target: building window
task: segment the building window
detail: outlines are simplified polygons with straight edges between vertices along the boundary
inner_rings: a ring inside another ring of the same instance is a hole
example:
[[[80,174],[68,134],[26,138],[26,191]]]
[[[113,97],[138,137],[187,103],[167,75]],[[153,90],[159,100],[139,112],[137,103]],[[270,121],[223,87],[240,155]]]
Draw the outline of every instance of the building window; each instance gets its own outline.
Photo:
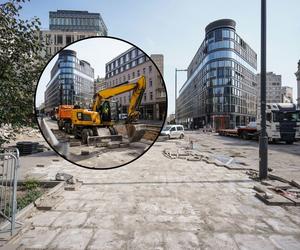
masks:
[[[152,79],[150,77],[149,82],[151,88],[152,86]]]
[[[145,67],[144,69],[143,67],[143,75],[145,75],[146,71]]]
[[[128,81],[130,80],[130,75],[129,73],[127,77]]]
[[[152,66],[150,64],[149,69],[149,73],[153,72],[152,71]]]
[[[136,49],[132,50],[131,55],[133,56],[130,58],[135,58],[136,56]]]
[[[150,100],[153,100],[153,92],[150,92]]]
[[[215,31],[215,39],[216,43],[217,41],[221,41],[222,39],[222,31],[223,30],[219,29]]]
[[[135,72],[132,72],[132,78],[135,78]]]
[[[141,76],[140,75],[140,70],[137,70],[137,77]]]
[[[62,35],[57,35],[57,44],[63,44],[63,39]]]
[[[70,44],[72,41],[71,35],[67,35],[66,38],[66,45]]]

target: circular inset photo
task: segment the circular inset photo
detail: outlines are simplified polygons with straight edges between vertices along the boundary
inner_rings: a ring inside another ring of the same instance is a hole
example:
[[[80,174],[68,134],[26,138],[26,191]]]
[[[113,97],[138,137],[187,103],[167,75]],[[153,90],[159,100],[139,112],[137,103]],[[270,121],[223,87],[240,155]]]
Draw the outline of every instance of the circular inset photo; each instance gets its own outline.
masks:
[[[167,112],[167,93],[163,77],[163,54],[153,54],[149,56],[139,48],[129,42],[113,37],[91,37],[77,41],[58,51],[45,67],[40,77],[35,94],[35,103],[36,115],[40,129],[45,139],[53,149],[67,160],[79,166],[95,169],[107,169],[120,167],[137,159],[151,147],[159,135],[164,124]],[[59,48],[54,43],[53,50]]]

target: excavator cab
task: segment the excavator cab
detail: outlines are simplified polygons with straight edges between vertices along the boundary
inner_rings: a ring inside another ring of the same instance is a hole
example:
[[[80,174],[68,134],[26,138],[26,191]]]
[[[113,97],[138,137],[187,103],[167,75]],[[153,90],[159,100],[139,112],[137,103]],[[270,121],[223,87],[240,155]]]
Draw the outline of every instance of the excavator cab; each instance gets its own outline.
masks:
[[[101,105],[98,110],[100,117],[103,122],[111,122],[111,121],[115,122],[119,120],[118,115],[119,115],[118,102],[114,101],[105,100]]]
[[[106,100],[107,101],[104,101],[101,105],[99,109],[99,113],[102,121],[105,122],[110,122],[112,120],[111,117],[111,111],[110,102]]]

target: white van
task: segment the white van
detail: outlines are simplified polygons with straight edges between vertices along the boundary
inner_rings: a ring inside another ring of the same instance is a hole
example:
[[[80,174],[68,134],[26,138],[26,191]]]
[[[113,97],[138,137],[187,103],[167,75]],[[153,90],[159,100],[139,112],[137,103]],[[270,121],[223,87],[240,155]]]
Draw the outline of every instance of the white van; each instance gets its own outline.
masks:
[[[181,125],[170,125],[166,126],[161,132],[161,135],[166,136],[170,137],[169,138],[169,139],[174,138],[178,138],[183,139],[184,137],[184,127]]]

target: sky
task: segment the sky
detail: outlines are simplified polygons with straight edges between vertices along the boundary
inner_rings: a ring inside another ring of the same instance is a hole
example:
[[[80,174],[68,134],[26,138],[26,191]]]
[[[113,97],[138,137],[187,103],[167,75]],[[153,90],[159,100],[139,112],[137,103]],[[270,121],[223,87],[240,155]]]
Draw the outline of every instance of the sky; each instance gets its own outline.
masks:
[[[236,32],[258,53],[258,74],[260,70],[260,0],[245,1],[235,0],[212,0],[208,1],[198,0],[170,0],[166,1],[156,0],[149,1],[131,0],[108,0],[104,1],[98,0],[54,0],[48,1],[32,0],[23,6],[21,13],[21,18],[40,17],[43,29],[48,29],[48,12],[60,9],[77,10],[83,10],[100,13],[108,29],[108,35],[122,38],[138,46],[149,55],[159,53],[164,55],[164,79],[166,83],[168,94],[168,113],[174,113],[174,90],[175,68],[186,69],[204,38],[206,25],[213,21],[223,18],[230,18],[236,21]],[[293,86],[295,99],[297,90],[295,73],[297,69],[297,63],[300,58],[300,27],[299,16],[300,0],[274,1],[268,0],[267,5],[267,71],[272,71],[282,75],[282,86]],[[179,90],[186,79],[186,73],[182,72],[178,74]]]
[[[100,78],[105,76],[105,64],[120,54],[124,52],[133,46],[125,42],[116,39],[110,38],[100,37],[98,38],[91,38],[79,41],[66,47],[66,49],[70,49],[76,51],[78,59],[87,61],[94,69],[96,79],[99,74]],[[50,74],[51,70],[58,58],[57,54],[48,64],[42,73],[39,81],[38,86],[36,97],[36,106],[38,107],[44,100],[44,91],[45,93],[47,83],[50,81]]]

